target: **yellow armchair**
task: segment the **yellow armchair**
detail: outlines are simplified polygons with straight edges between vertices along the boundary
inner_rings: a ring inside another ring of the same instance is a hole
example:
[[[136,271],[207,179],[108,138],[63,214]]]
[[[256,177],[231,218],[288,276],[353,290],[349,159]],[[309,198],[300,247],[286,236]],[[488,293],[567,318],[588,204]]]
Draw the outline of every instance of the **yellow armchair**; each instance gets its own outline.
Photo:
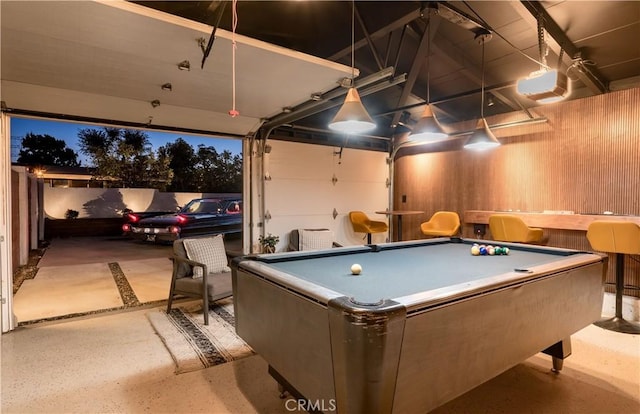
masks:
[[[446,211],[438,211],[426,222],[421,223],[420,228],[424,235],[434,237],[450,237],[456,235],[460,228],[460,220],[458,215],[456,212]]]
[[[524,243],[542,243],[544,234],[542,229],[529,227],[526,224],[520,217],[506,214],[494,214],[489,217],[489,226],[493,239],[497,241]]]
[[[380,221],[376,221],[370,220],[368,216],[364,212],[360,211],[351,211],[349,214],[349,218],[351,222],[354,232],[359,233],[367,233],[367,240],[368,244],[371,244],[371,233],[382,233],[388,231],[388,224],[384,222]]]

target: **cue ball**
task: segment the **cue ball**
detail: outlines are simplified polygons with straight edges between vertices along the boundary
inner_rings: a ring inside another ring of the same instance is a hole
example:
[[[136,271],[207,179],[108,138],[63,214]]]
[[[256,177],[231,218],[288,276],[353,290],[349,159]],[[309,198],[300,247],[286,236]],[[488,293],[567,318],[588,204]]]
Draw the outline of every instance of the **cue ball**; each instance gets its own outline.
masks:
[[[351,267],[351,273],[354,275],[358,275],[362,272],[362,268],[360,264],[353,264]]]

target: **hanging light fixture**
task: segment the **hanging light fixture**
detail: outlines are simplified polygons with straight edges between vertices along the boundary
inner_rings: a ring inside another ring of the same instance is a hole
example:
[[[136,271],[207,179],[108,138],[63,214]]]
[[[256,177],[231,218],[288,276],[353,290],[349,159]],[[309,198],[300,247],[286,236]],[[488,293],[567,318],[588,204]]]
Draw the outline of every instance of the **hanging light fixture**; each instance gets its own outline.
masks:
[[[431,33],[430,12],[427,18],[427,89],[426,106],[424,111],[409,137],[410,141],[434,142],[446,139],[449,135],[444,132],[441,126],[434,115],[430,103],[430,53]]]
[[[500,143],[490,129],[484,117],[484,101],[485,95],[484,90],[485,82],[484,78],[485,44],[487,37],[486,35],[480,34],[478,38],[482,44],[482,70],[481,93],[481,117],[478,121],[476,129],[463,147],[467,149],[482,150],[492,148],[500,145]]]
[[[352,11],[351,32],[352,36],[351,51],[351,70],[352,68],[350,87],[344,102],[342,106],[328,126],[333,130],[349,134],[366,132],[375,128],[375,124],[361,102],[360,97],[354,85],[355,71],[354,54],[355,42],[354,38],[355,14],[355,2],[352,0]]]

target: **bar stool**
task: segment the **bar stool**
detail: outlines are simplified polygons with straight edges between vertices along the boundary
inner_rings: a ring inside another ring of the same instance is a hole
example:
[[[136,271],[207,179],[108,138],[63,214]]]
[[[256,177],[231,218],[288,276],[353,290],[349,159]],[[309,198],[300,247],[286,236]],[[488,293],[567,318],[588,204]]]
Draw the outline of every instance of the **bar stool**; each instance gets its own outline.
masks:
[[[370,220],[368,216],[364,212],[360,211],[351,211],[349,214],[349,218],[353,227],[354,232],[367,233],[367,243],[371,245],[371,233],[382,233],[388,231],[388,227],[387,223],[380,221],[376,221]]]
[[[543,242],[543,229],[528,227],[524,221],[519,216],[504,214],[494,214],[489,217],[489,226],[493,239],[497,241],[524,243],[537,243],[539,244]]]
[[[640,325],[625,320],[622,315],[622,304],[624,284],[624,260],[625,254],[640,254],[640,226],[632,222],[612,221],[608,221],[603,220],[593,222],[589,225],[587,233],[587,238],[593,250],[609,253],[613,253],[616,259],[616,268],[615,315],[613,318],[605,319],[595,322],[594,324],[605,329],[621,333],[640,334]]]

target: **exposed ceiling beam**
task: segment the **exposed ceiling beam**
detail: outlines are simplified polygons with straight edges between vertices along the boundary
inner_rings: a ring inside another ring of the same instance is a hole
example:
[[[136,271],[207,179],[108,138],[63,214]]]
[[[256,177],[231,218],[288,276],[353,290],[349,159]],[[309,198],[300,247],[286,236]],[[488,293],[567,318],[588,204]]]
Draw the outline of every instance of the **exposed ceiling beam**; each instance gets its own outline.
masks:
[[[363,32],[368,45],[373,57],[375,60],[378,67],[378,70],[382,70],[384,67],[380,59],[378,51],[377,51],[369,33],[361,16],[354,2],[354,7],[355,15]]]
[[[485,26],[483,22],[477,20],[473,17],[460,10],[451,4],[445,1],[440,2],[436,2],[438,10],[438,15],[446,20],[455,24],[460,27],[470,31],[477,36],[490,31],[490,28]]]
[[[397,106],[401,106],[405,105],[410,95],[412,94],[413,88],[422,68],[424,61],[430,58],[428,55],[430,42],[436,31],[440,21],[431,20],[423,32],[418,46],[413,57],[411,66],[407,78],[407,82],[404,83]],[[401,113],[397,111],[392,118],[391,127],[393,127],[397,125],[400,119]],[[430,24],[434,24],[436,26],[436,30],[430,30]]]
[[[369,35],[370,40],[374,40],[386,36],[390,33],[402,28],[414,20],[423,16],[421,11],[418,7],[415,11],[411,12],[373,33]],[[351,44],[349,46],[326,58],[329,60],[336,61],[351,53]],[[368,39],[362,39],[354,43],[354,48],[356,50],[367,45]]]
[[[463,68],[460,72],[462,74],[466,77],[479,85],[482,83],[482,75],[477,68],[477,63],[470,61],[466,54],[447,39],[440,36],[434,38],[433,49],[438,59],[448,60],[453,65],[457,65]],[[489,92],[503,103],[514,110],[519,110],[520,106],[515,103],[504,94],[496,90]],[[487,74],[485,72],[485,78],[487,78]]]

